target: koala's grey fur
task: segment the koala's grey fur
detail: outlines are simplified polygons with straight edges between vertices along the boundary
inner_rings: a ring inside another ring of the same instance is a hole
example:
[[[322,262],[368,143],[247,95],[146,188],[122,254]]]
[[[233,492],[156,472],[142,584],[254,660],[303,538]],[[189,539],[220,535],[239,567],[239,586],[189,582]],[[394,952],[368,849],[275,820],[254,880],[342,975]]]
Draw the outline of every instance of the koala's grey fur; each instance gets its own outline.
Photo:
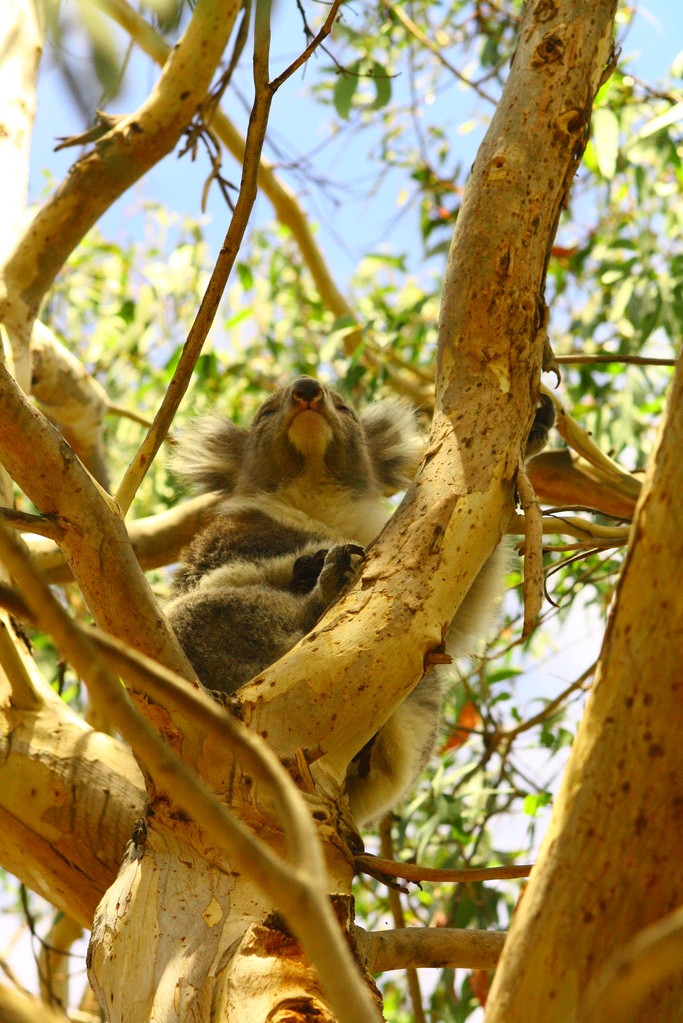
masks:
[[[224,418],[199,419],[180,444],[174,463],[177,473],[197,488],[225,493],[217,515],[184,552],[176,580],[176,595],[167,608],[167,616],[201,681],[209,688],[231,694],[290,649],[311,629],[361,563],[364,547],[373,541],[392,512],[386,498],[408,485],[423,454],[424,440],[413,413],[402,401],[389,399],[370,406],[359,415],[335,392],[309,377],[301,377],[265,400],[246,431]],[[352,812],[359,823],[379,815],[400,798],[426,764],[434,745],[445,683],[443,672],[430,671],[351,765],[346,783]],[[501,594],[506,554],[500,547],[484,566],[459,610],[446,643],[448,652],[455,658],[471,654],[494,616]]]

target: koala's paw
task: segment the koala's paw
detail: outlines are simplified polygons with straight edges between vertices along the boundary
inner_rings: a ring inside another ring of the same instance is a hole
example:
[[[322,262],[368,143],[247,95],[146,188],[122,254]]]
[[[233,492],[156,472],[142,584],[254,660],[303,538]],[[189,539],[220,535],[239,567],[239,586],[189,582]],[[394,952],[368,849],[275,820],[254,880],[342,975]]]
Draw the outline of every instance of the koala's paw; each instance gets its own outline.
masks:
[[[304,594],[309,593],[315,586],[320,576],[328,550],[322,549],[316,552],[300,556],[294,563],[292,571],[292,580],[290,586],[292,592]]]
[[[542,393],[539,397],[539,403],[537,407],[533,424],[527,440],[525,455],[527,459],[540,452],[546,445],[549,432],[555,422],[555,414],[553,402],[549,396]]]
[[[363,547],[353,544],[335,546],[326,552],[324,563],[318,582],[321,595],[326,604],[331,603],[345,585],[357,572],[364,557]]]

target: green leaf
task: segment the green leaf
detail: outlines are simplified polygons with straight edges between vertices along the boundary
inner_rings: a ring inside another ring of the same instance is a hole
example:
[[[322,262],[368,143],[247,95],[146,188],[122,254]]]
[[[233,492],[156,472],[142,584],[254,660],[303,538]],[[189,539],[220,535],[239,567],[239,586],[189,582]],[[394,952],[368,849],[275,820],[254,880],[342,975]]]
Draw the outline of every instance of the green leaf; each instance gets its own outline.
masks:
[[[599,171],[606,180],[612,180],[616,170],[619,147],[619,123],[613,112],[605,107],[594,110],[593,119],[593,140]]]
[[[391,98],[391,78],[386,69],[377,61],[373,59],[361,58],[348,65],[339,75],[334,89],[333,100],[337,112],[344,120],[348,120],[352,107],[375,111],[387,105]],[[364,97],[365,87],[369,81],[372,85],[375,93],[374,99],[370,100]]]
[[[540,809],[550,804],[552,798],[550,793],[546,792],[528,794],[524,799],[523,804],[524,813],[531,817],[535,817]]]
[[[672,106],[663,113],[653,118],[646,123],[629,143],[626,148],[629,149],[639,141],[648,137],[665,128],[683,121],[683,100]]]
[[[341,72],[336,83],[333,95],[333,99],[336,111],[342,119],[347,120],[351,109],[353,98],[357,88],[358,82],[357,75],[345,72]]]

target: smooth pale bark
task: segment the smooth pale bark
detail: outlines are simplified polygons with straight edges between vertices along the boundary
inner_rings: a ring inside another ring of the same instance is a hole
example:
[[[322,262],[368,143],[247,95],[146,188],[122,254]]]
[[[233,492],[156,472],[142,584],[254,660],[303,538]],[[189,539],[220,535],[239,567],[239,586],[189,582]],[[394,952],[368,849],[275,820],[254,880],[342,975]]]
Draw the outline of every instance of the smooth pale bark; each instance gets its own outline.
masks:
[[[17,988],[12,988],[5,984],[0,984],[0,1019],[5,1023],[36,1023],[36,1019],[43,1023],[70,1023],[69,1018],[60,1009],[50,1007],[39,999]]]
[[[469,969],[490,970],[494,969],[501,953],[505,937],[505,933],[466,929],[405,927],[368,933],[357,927],[354,931],[360,954],[371,972],[381,972],[414,967],[449,968],[465,967]]]
[[[49,418],[54,422],[86,467],[101,486],[109,490],[109,480],[103,444],[102,427],[109,405],[105,390],[86,370],[84,365],[68,350],[44,324],[36,321],[33,328],[31,343],[31,391]]]
[[[204,846],[195,828],[185,831],[194,840],[188,845],[167,830],[152,828],[139,850],[127,858],[117,879],[96,913],[89,956],[89,975],[110,1023],[129,1023],[159,1018],[168,1021],[217,1019],[242,1023],[263,1023],[263,1019],[313,1019],[333,1023],[339,1017],[333,1013],[307,957],[250,878],[231,871],[229,863],[212,848]],[[335,900],[342,929],[350,933],[350,899]],[[272,824],[263,817],[261,827],[272,832]],[[126,979],[124,983],[112,983],[112,975]]]
[[[89,927],[99,898],[114,878],[137,817],[143,813],[145,795],[142,776],[129,750],[110,736],[94,731],[46,686],[32,709],[20,708],[5,694],[0,702],[0,864],[20,880],[79,923]]]
[[[683,647],[683,532],[680,527],[683,510],[683,366],[678,366],[656,448],[644,482],[632,529],[632,541],[609,621],[594,688],[579,729],[540,856],[515,916],[487,1006],[486,1023],[580,1023],[587,1018],[592,991],[599,989],[607,960],[641,930],[683,903],[683,804],[680,793],[683,774],[683,673],[680,666]],[[645,1005],[628,1017],[634,1023],[674,1023],[682,1017],[683,975],[679,970],[670,981],[659,984]]]

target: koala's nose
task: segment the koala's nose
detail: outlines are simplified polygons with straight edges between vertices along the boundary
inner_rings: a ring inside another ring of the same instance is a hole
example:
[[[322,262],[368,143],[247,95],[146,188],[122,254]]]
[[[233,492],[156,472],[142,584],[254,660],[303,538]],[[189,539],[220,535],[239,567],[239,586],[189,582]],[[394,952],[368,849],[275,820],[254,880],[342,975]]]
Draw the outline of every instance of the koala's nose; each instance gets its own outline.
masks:
[[[291,387],[292,398],[294,402],[303,402],[312,403],[320,400],[323,394],[323,387],[316,379],[307,376],[303,376],[296,379],[293,383]]]

